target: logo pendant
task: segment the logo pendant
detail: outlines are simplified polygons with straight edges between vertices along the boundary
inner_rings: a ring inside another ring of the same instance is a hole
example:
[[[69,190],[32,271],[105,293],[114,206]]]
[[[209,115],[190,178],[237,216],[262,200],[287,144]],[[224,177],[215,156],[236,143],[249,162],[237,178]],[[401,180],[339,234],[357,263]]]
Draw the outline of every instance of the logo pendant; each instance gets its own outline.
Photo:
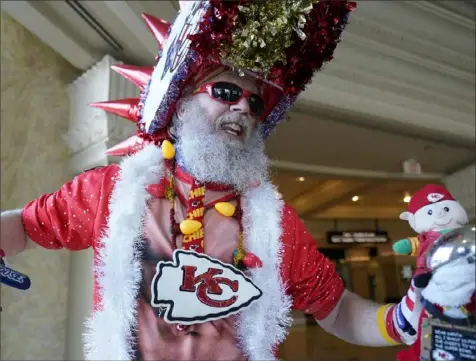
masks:
[[[230,264],[226,264],[205,254],[184,250],[174,250],[173,261],[162,261],[157,264],[155,273],[151,286],[152,297],[151,302],[152,307],[161,307],[165,309],[164,320],[169,323],[192,324],[208,322],[228,317],[239,312],[249,306],[262,296],[262,291],[253,283],[251,279]]]

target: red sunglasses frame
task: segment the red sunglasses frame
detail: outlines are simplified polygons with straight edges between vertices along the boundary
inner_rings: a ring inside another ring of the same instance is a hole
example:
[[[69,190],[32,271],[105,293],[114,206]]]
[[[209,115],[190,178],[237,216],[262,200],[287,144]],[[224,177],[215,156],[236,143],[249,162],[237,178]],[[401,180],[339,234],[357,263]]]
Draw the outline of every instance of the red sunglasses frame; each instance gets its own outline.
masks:
[[[263,112],[260,116],[251,111],[251,105],[250,110],[253,115],[263,118],[265,113],[266,105],[264,100],[262,96],[256,93],[250,92],[235,84],[231,82],[221,81],[216,82],[212,82],[206,83],[202,85],[193,92],[193,94],[203,93],[207,93],[211,98],[222,103],[227,104],[237,104],[245,97],[250,105],[250,96],[254,95],[260,98],[263,102]],[[213,97],[212,91],[213,85],[219,83],[226,83],[231,84],[241,89],[242,93],[240,97],[235,101],[225,101],[221,99]]]

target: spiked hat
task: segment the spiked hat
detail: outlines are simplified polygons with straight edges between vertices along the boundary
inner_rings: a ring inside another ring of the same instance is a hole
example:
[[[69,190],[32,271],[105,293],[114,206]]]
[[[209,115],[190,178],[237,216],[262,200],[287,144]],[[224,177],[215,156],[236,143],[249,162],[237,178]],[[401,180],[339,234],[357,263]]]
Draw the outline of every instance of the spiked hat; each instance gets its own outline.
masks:
[[[144,20],[160,46],[155,67],[138,67],[122,65],[113,66],[114,70],[135,84],[141,90],[140,97],[90,104],[136,123],[138,127],[137,134],[107,152],[111,155],[124,155],[133,153],[149,142],[159,144],[165,137],[167,125],[172,117],[176,103],[187,87],[199,84],[203,79],[219,69],[229,68],[241,74],[254,77],[262,81],[262,94],[266,104],[263,120],[263,136],[267,137],[293,104],[317,71],[327,62],[332,60],[334,51],[346,26],[349,13],[356,7],[355,3],[347,1],[285,0],[271,0],[261,1],[242,0],[234,1],[204,0],[200,1],[180,1],[180,11],[173,25],[149,15],[143,15]]]

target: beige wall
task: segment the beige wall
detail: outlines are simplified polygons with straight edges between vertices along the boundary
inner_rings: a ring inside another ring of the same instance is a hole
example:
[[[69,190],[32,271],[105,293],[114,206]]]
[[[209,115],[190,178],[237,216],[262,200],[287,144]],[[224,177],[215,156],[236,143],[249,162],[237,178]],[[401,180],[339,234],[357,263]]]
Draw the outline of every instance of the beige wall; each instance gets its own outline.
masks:
[[[447,176],[443,180],[443,182],[455,198],[460,202],[467,212],[470,223],[474,224],[476,216],[476,191],[475,187],[476,181],[476,163],[473,163]]]
[[[93,252],[91,248],[80,252],[72,252],[69,273],[69,289],[68,312],[67,329],[64,360],[72,360],[77,361],[84,360],[83,335],[85,330],[84,321],[89,317],[93,307],[93,289],[94,283],[92,266],[93,262]]]
[[[68,125],[68,98],[66,85],[81,74],[26,29],[2,12],[1,17],[1,187],[1,210],[23,207],[25,203],[43,193],[56,190],[62,183],[70,178],[68,151],[61,137]],[[7,260],[12,267],[29,275],[32,281],[32,288],[26,293],[2,286],[1,295],[3,311],[1,315],[1,358],[5,360],[62,360],[64,356],[67,315],[67,291],[69,256],[67,252],[35,249]]]

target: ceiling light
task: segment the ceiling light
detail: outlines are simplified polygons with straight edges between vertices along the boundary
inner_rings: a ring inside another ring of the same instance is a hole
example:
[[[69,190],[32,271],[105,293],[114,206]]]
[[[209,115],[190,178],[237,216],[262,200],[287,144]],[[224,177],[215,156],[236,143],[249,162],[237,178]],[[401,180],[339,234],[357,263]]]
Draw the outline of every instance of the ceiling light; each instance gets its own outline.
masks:
[[[300,177],[299,176],[298,181],[302,182],[306,180],[305,179],[304,177]]]
[[[353,196],[352,199],[353,202],[355,202],[359,200],[359,197],[357,196]]]
[[[410,195],[406,195],[403,199],[403,200],[405,203],[409,203],[411,199],[411,196]]]

